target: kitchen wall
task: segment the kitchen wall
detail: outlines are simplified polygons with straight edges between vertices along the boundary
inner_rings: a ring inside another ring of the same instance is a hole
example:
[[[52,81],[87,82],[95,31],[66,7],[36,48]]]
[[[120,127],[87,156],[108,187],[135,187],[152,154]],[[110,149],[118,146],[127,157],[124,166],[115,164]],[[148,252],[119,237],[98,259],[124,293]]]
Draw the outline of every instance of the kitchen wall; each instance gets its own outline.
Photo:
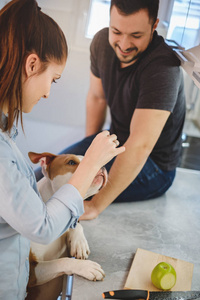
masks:
[[[38,3],[41,7],[43,11],[55,19],[65,33],[69,48],[69,55],[66,66],[61,78],[56,85],[53,83],[50,96],[47,100],[41,100],[31,113],[30,116],[33,119],[48,121],[68,126],[84,126],[85,122],[85,101],[89,83],[89,40],[84,39],[84,28],[83,24],[86,24],[87,12],[89,8],[89,1],[87,0],[38,0]]]

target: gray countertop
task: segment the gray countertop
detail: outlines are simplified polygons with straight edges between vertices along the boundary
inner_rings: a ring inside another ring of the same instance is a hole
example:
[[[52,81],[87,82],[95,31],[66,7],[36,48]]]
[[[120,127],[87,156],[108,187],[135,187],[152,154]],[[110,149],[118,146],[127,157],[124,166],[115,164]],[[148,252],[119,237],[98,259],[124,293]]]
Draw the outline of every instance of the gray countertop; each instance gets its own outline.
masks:
[[[167,256],[190,262],[194,265],[192,284],[192,290],[200,290],[200,171],[195,171],[184,169],[178,169],[176,177],[173,185],[166,194],[159,198],[146,201],[127,203],[112,204],[94,220],[81,222],[90,247],[91,253],[88,259],[98,262],[102,267],[106,274],[104,281],[96,282],[89,281],[81,277],[73,275],[73,285],[72,300],[98,300],[102,299],[102,293],[106,291],[118,289],[123,289],[137,249],[139,248]],[[53,300],[57,299],[63,284],[63,277],[59,277],[41,286],[39,286],[31,289],[26,300]]]
[[[193,263],[194,267],[192,285],[192,290],[200,290],[200,172],[178,168],[176,177],[173,185],[165,195],[156,199],[140,202],[112,204],[95,220],[81,222],[90,247],[91,253],[89,259],[98,262],[107,274],[103,282],[91,282],[78,276],[74,276],[72,300],[98,300],[103,299],[101,295],[104,291],[123,288],[137,248],[140,248]]]

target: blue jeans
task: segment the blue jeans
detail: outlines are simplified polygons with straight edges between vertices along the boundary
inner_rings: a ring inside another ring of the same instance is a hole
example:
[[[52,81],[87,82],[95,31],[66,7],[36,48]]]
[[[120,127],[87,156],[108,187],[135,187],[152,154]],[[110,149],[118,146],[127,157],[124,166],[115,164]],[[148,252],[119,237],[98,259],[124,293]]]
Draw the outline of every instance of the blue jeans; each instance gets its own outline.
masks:
[[[151,199],[158,197],[164,194],[169,188],[172,184],[175,177],[176,170],[168,171],[164,171],[159,168],[154,162],[151,158],[148,158],[143,168],[136,178],[115,200],[115,202],[128,202]],[[58,154],[69,154],[84,155],[89,146],[96,135],[92,135],[83,139],[83,140],[65,149]],[[115,159],[115,158],[105,166],[108,172],[110,169]],[[40,170],[36,170],[36,176],[37,180],[41,178],[40,175]]]

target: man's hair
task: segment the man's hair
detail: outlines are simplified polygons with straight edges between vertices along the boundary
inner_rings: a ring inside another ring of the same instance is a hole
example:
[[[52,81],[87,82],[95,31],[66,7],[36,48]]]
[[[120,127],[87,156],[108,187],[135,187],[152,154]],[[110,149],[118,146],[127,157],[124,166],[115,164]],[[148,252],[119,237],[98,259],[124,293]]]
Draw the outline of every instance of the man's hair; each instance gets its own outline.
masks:
[[[112,7],[115,6],[121,14],[128,15],[135,13],[142,9],[147,9],[148,11],[150,20],[152,20],[153,24],[156,22],[158,14],[159,4],[159,0],[111,0],[111,4],[110,9],[110,11]]]
[[[22,74],[25,69],[25,63],[28,56],[32,53],[37,54],[42,64],[41,72],[45,71],[50,61],[63,64],[67,58],[68,52],[67,43],[63,32],[55,21],[47,15],[43,13],[35,0],[12,0],[0,10],[0,93],[0,126],[3,131],[10,131],[15,120],[18,121],[20,115],[21,119],[22,124]],[[6,126],[2,125],[1,112],[6,104],[8,108],[8,117]]]

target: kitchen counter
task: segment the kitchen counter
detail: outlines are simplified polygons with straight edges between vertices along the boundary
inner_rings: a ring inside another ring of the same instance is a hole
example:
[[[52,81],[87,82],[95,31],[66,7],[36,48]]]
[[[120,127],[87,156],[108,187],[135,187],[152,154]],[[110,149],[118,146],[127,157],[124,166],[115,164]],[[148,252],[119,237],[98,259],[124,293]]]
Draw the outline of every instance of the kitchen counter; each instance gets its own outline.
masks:
[[[89,259],[98,262],[102,267],[106,274],[104,281],[96,282],[89,281],[76,275],[73,276],[73,285],[72,300],[99,300],[103,299],[101,295],[104,291],[119,289],[123,289],[137,248],[139,248],[193,263],[194,265],[192,285],[192,290],[200,290],[200,171],[194,171],[186,169],[178,168],[176,177],[172,186],[165,195],[156,199],[146,201],[127,203],[112,204],[96,219],[89,221],[81,221],[91,252]],[[26,300],[56,300],[62,288],[63,277],[59,277],[39,287],[33,288]]]
[[[75,275],[74,278],[72,300],[98,300],[103,299],[101,295],[104,291],[123,288],[137,248],[140,248],[193,263],[194,267],[192,285],[192,290],[200,290],[200,172],[178,168],[176,177],[173,185],[165,195],[156,199],[140,202],[112,204],[95,220],[81,222],[90,247],[91,253],[89,259],[98,262],[107,274],[103,282],[91,282],[85,279]]]

